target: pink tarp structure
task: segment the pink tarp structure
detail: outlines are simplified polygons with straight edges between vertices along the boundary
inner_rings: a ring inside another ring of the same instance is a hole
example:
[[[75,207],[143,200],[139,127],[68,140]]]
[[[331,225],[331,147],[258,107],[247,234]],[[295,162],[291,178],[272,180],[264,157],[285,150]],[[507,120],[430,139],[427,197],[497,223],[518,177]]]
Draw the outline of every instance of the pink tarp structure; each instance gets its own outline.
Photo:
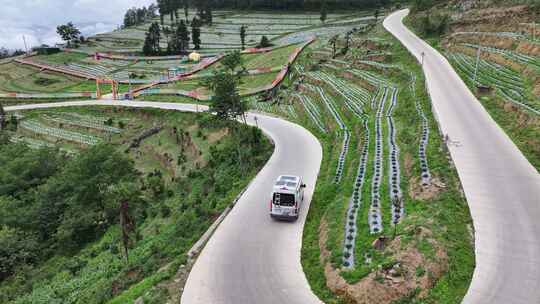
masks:
[[[29,99],[36,98],[34,99],[55,98],[83,98],[81,97],[95,98],[97,94],[90,92],[83,92],[79,93],[6,93],[4,94],[0,93],[0,97],[5,98],[12,98]]]
[[[134,97],[144,94],[144,91],[161,84],[172,82],[184,79],[194,78],[193,75],[217,62],[225,56],[224,54],[213,57],[205,58],[189,71],[172,78],[143,85],[131,91]],[[314,41],[316,37],[312,37],[293,52],[289,57],[287,66],[283,67],[271,84],[249,91],[248,95],[254,94],[272,89],[281,83],[289,71],[289,67],[303,50],[306,47]],[[20,59],[15,59],[16,62],[33,66],[43,70],[49,70],[90,80],[96,80],[97,76],[63,67],[44,64],[35,62],[29,59],[31,56]],[[125,60],[128,58],[134,60],[144,60],[179,59],[185,56],[170,56],[148,57],[125,56],[102,53],[97,53],[94,55],[98,58],[120,59]],[[241,52],[245,54],[262,53],[269,52],[284,47],[283,45],[278,47],[257,49],[253,48],[247,49]],[[178,94],[201,100],[207,100],[211,97],[199,94],[195,91],[191,91],[186,94],[183,94],[184,91],[178,91]],[[269,68],[260,68],[248,72],[249,75],[272,72],[276,69]],[[130,81],[119,81],[119,83],[127,83]],[[66,53],[71,51],[69,49],[65,49]],[[73,98],[78,96],[69,96]]]
[[[256,94],[273,89],[280,84],[288,73],[291,66],[302,51],[315,40],[314,36],[307,41],[299,47],[289,56],[287,65],[283,67],[272,82],[271,84],[261,87],[250,90],[243,95],[252,95]],[[181,95],[193,98],[199,100],[207,100],[211,99],[211,96],[204,95],[200,94],[196,91],[191,91],[187,92],[182,90],[159,90],[158,93],[167,94],[174,94]],[[265,71],[259,73],[265,73],[275,71],[275,69],[269,68],[259,68],[251,71]],[[191,75],[184,75],[177,79],[192,78]],[[145,88],[139,91],[139,95],[144,93]],[[220,58],[205,66],[212,64],[223,57],[222,55]],[[267,51],[269,49],[262,49]]]

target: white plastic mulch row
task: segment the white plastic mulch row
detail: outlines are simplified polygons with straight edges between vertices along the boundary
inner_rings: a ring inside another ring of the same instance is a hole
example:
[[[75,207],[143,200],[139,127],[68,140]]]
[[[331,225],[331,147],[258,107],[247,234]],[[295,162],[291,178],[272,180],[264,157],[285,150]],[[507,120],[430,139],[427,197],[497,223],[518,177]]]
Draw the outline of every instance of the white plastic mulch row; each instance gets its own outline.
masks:
[[[77,126],[89,128],[106,132],[119,134],[122,130],[118,128],[106,125],[102,122],[99,122],[81,119],[79,120],[65,117],[57,116],[43,115],[42,117],[47,120],[55,122],[60,124],[64,124]]]
[[[298,116],[296,112],[296,111],[292,105],[286,105],[286,110],[291,117],[296,120],[298,120],[299,117]]]
[[[426,151],[429,140],[429,124],[428,119],[425,113],[419,100],[416,95],[416,76],[411,73],[411,81],[409,89],[410,89],[414,99],[417,112],[420,117],[422,121],[422,134],[421,136],[418,154],[420,160],[421,168],[421,175],[422,185],[425,186],[429,185],[431,181],[431,175],[429,169]]]
[[[508,82],[503,78],[497,78],[503,76],[503,73],[496,73],[490,72],[484,69],[479,66],[478,72],[475,80],[483,85],[489,86],[491,85],[502,90],[505,90],[513,92],[511,94],[515,95],[512,99],[516,100],[520,100],[524,99],[523,91],[523,87],[520,87],[514,84],[514,82]],[[464,55],[452,55],[454,54],[448,56],[452,60],[457,64],[459,69],[465,73],[471,81],[474,81],[475,63],[465,59]]]
[[[361,204],[361,199],[362,191],[365,179],[368,157],[370,134],[370,132],[367,119],[364,119],[363,124],[365,130],[364,137],[364,141],[358,170],[353,188],[353,194],[349,201],[349,205],[347,211],[347,217],[345,229],[345,233],[343,255],[343,267],[352,268],[355,266],[355,259],[354,255],[355,243],[358,231],[357,223],[358,211]]]
[[[392,224],[398,223],[404,214],[404,208],[402,191],[400,186],[401,182],[401,178],[399,160],[399,148],[396,142],[396,130],[392,116],[393,111],[397,104],[398,88],[392,88],[391,102],[386,114],[389,132],[388,140],[389,150],[389,160],[388,158],[389,166],[388,170],[389,176],[389,183],[392,218]],[[399,204],[399,209],[395,206]]]
[[[370,94],[364,89],[354,85],[348,83],[332,75],[322,72],[314,72],[307,75],[317,80],[322,81],[326,83],[331,86],[334,90],[344,97],[345,104],[350,111],[357,115],[362,115],[363,111],[362,109],[365,104],[370,98]]]
[[[388,96],[388,88],[385,87],[381,98],[378,103],[375,120],[375,146],[374,167],[374,171],[372,179],[371,192],[371,203],[370,210],[368,214],[368,223],[372,234],[381,232],[383,228],[382,224],[381,205],[381,197],[380,193],[383,174],[383,135],[382,118],[386,101]]]
[[[379,100],[380,96],[384,91],[382,88],[383,87],[379,87],[381,86],[377,87],[377,91],[376,94],[373,95],[371,101],[370,106],[372,110],[375,110],[377,104],[377,100]]]
[[[306,111],[312,120],[315,125],[322,133],[326,133],[327,132],[321,118],[321,115],[317,107],[308,96],[301,94],[295,94],[296,97],[300,100]]]
[[[392,86],[392,84],[386,79],[378,75],[378,74],[363,70],[353,69],[349,71],[354,75],[365,80],[374,86]]]
[[[398,65],[390,64],[386,64],[375,61],[363,60],[359,61],[358,62],[358,63],[372,66],[377,67],[383,69],[397,69],[401,70],[401,67]]]
[[[488,61],[483,59],[478,60],[479,66],[479,72],[481,72],[483,76],[500,85],[504,85],[517,91],[524,92],[524,82],[519,76],[519,74],[506,67]],[[476,66],[476,60],[472,57],[461,54],[451,54],[450,56],[455,60],[463,63],[465,67],[468,67],[470,72],[474,73],[474,69]]]
[[[38,134],[54,137],[65,140],[79,143],[89,145],[93,145],[97,144],[102,141],[100,138],[85,134],[80,133],[57,128],[50,127],[42,124],[34,120],[25,120],[20,123],[20,127],[22,128]]]
[[[20,143],[24,144],[31,149],[40,149],[46,147],[50,148],[54,148],[56,147],[54,144],[44,141],[28,137],[19,136],[15,136],[8,139],[13,143]],[[70,155],[77,154],[77,152],[70,150],[62,148],[60,148],[60,151],[62,151]]]
[[[473,35],[492,36],[506,38],[510,38],[518,40],[523,40],[532,43],[538,43],[537,41],[533,41],[529,36],[519,33],[513,32],[457,32],[453,34],[452,35],[452,36],[463,35]]]
[[[502,55],[502,56],[512,60],[517,61],[524,64],[531,64],[540,67],[540,59],[535,57],[509,50],[479,45],[475,44],[465,43],[462,45],[472,48],[476,49],[480,49],[488,52]]]
[[[477,82],[485,86],[492,86],[496,88],[499,95],[505,99],[534,113],[540,116],[540,108],[536,105],[532,103],[526,98],[523,81],[518,75],[518,74],[507,68],[494,63],[481,59],[476,79]],[[447,54],[448,58],[457,64],[458,69],[464,73],[472,83],[474,80],[474,74],[476,66],[475,61],[472,57],[461,54]]]
[[[333,102],[324,92],[320,87],[308,86],[318,92],[325,104],[343,133],[343,140],[342,147],[340,155],[338,159],[338,163],[334,180],[336,184],[340,182],[342,177],[345,164],[346,156],[347,155],[350,141],[350,134],[347,127],[339,114],[338,110]]]

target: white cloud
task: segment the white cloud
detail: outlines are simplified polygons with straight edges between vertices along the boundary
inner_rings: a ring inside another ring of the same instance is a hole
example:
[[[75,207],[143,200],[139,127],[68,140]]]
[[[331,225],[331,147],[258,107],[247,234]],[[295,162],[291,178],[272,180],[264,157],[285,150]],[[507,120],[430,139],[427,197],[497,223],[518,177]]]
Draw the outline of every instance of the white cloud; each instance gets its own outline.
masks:
[[[129,8],[134,6],[138,7],[145,6],[155,2],[155,0],[40,0],[2,0],[2,9],[0,9],[0,47],[24,49],[23,34],[29,46],[36,46],[42,44],[53,44],[61,41],[56,32],[56,26],[70,21],[77,25],[83,34],[87,36],[112,30],[122,23],[124,13]]]

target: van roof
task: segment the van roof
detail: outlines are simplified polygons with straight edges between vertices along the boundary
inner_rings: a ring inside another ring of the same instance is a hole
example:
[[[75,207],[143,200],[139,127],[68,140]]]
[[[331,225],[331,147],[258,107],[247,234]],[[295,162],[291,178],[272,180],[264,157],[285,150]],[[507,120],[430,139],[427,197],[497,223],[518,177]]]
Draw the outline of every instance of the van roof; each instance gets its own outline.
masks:
[[[300,181],[300,179],[298,176],[286,175],[282,175],[277,178],[277,179],[274,185],[274,192],[281,192],[288,191],[293,192],[293,193],[297,191]]]

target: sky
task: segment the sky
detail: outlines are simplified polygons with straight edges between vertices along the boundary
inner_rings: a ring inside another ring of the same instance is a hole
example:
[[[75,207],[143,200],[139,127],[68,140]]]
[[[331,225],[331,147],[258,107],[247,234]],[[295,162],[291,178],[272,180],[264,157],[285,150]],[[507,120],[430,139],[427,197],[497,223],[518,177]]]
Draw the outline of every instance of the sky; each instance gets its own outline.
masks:
[[[118,27],[122,22],[125,11],[129,8],[147,6],[156,0],[0,0],[1,4],[0,15],[0,47],[11,49],[24,49],[23,35],[29,47],[45,44],[52,45],[57,42],[61,42],[60,38],[56,33],[56,26],[71,21],[79,28],[84,36],[88,36],[98,33],[110,31]]]

